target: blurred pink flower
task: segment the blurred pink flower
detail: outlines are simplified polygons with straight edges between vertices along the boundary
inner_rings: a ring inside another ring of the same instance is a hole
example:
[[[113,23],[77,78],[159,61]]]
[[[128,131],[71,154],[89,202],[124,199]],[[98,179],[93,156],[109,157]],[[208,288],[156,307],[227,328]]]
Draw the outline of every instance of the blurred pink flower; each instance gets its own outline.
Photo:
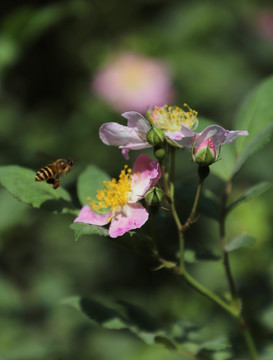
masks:
[[[171,101],[173,98],[174,93],[171,85],[170,74],[169,70],[165,64],[157,60],[129,52],[127,53],[122,53],[115,58],[109,63],[99,70],[92,82],[92,88],[97,95],[102,98],[118,111],[125,111],[132,108],[139,112],[145,112],[147,109],[156,105],[161,106]]]
[[[258,29],[261,35],[266,38],[272,40],[273,40],[273,11],[271,10],[267,10],[269,11],[264,10],[259,13],[257,19],[257,23]]]

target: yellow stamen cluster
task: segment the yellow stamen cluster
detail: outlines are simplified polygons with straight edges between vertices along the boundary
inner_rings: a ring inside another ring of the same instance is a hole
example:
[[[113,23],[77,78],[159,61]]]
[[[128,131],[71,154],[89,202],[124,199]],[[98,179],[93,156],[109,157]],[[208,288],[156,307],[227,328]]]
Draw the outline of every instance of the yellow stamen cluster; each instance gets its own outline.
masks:
[[[131,188],[132,174],[132,170],[125,165],[119,176],[118,180],[114,178],[110,181],[104,181],[103,183],[104,189],[100,190],[97,190],[96,198],[97,200],[88,202],[93,210],[99,213],[103,213],[105,209],[110,207],[113,211],[113,216],[117,209],[123,206],[128,202]],[[89,197],[88,200],[92,200]]]
[[[184,104],[188,111],[186,111],[176,106],[176,107],[165,105],[162,107],[158,107],[156,106],[151,116],[153,123],[164,131],[180,131],[182,124],[187,126],[192,129],[196,128],[198,124],[197,111],[193,110],[186,104]]]

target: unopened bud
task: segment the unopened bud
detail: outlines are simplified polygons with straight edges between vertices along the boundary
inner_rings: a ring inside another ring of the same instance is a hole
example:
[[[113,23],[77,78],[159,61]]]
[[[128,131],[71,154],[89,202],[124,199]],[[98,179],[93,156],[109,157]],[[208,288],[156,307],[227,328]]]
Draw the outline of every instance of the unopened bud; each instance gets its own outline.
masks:
[[[216,148],[211,139],[207,139],[200,144],[195,151],[193,155],[193,160],[200,166],[202,166],[207,167],[213,163],[217,160]]]
[[[156,158],[159,162],[160,163],[162,163],[163,158],[164,160],[165,155],[166,151],[165,153],[165,148],[160,146],[155,146],[154,149],[154,154]]]
[[[149,131],[147,135],[147,140],[151,145],[155,146],[159,145],[163,143],[165,138],[164,133],[161,129],[156,127],[152,127]]]
[[[162,200],[163,198],[163,194],[162,190],[156,187],[152,187],[151,189],[146,192],[145,197],[146,204],[149,206],[158,206]]]

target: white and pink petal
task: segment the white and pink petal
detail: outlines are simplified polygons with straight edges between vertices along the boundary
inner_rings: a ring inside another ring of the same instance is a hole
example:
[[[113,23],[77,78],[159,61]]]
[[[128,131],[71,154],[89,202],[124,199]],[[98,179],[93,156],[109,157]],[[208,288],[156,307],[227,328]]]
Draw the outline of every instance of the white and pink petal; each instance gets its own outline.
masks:
[[[130,197],[129,202],[136,202],[144,197],[145,193],[153,186],[157,183],[161,175],[161,170],[160,170],[158,161],[155,161],[145,154],[140,154],[135,161],[133,168],[132,184],[131,185],[132,192]]]
[[[245,136],[249,135],[247,131],[231,131],[227,130],[220,126],[216,125],[211,125],[206,128],[200,133],[196,133],[194,132],[186,126],[182,124],[181,134],[182,132],[182,139],[178,143],[183,146],[187,147],[191,147],[193,144],[196,148],[205,141],[211,139],[216,148],[227,143],[233,142],[236,138],[236,137],[241,135]]]
[[[135,128],[130,128],[126,126],[114,122],[110,122],[102,125],[99,130],[99,134],[101,141],[107,145],[120,146],[125,146],[129,143],[138,144],[143,142],[140,137],[139,134],[138,130]]]
[[[117,212],[113,218],[112,217],[111,223],[109,229],[109,237],[115,238],[122,235],[131,230],[136,229],[141,227],[145,224],[148,219],[149,215],[146,209],[142,205],[138,203],[132,204],[126,204],[122,209],[122,211]]]
[[[222,144],[224,145],[224,144],[233,142],[236,138],[238,136],[247,136],[249,135],[248,131],[243,131],[245,130],[241,131],[240,130],[238,131],[227,131],[226,135],[226,139],[225,140]]]
[[[98,214],[92,211],[89,205],[85,205],[80,211],[79,215],[77,217],[74,221],[75,222],[79,222],[93,225],[97,225],[102,226],[107,224],[108,222],[109,224],[109,218],[111,217],[112,213],[112,211],[109,212],[104,214]]]
[[[133,111],[128,111],[130,112],[125,112],[121,115],[128,120],[127,126],[131,128],[136,128],[140,131],[139,132],[146,136],[146,135],[151,128],[151,126],[145,117],[141,114],[137,112]]]

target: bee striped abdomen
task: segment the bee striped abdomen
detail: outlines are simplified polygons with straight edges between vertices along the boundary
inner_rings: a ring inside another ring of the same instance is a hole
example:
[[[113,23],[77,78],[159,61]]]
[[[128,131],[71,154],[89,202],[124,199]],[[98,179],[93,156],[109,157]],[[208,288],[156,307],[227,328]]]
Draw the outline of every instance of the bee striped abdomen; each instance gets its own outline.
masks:
[[[40,181],[49,179],[53,177],[54,175],[54,173],[51,167],[47,166],[45,166],[45,167],[41,169],[37,172],[35,177],[35,181]]]
[[[54,189],[57,189],[60,185],[60,181],[59,179],[60,175],[69,173],[71,170],[74,164],[73,160],[69,158],[66,158],[62,159],[58,159],[51,164],[49,164],[38,171],[37,172],[35,176],[35,181],[45,181],[49,184],[52,184]]]

